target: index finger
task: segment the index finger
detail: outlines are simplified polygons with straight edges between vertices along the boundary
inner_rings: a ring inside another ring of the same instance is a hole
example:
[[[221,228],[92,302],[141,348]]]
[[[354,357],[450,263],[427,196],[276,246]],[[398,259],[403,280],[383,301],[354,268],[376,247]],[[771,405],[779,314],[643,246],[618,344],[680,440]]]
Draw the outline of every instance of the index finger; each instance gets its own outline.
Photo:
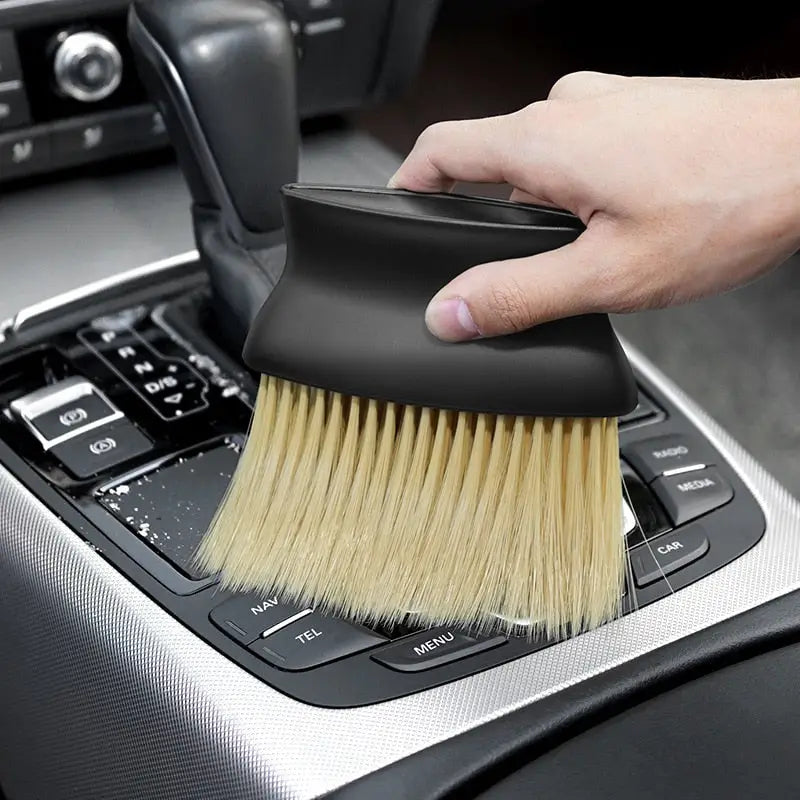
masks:
[[[477,119],[440,122],[426,128],[416,141],[415,145],[389,183],[389,187],[425,192],[449,191],[456,181],[487,183],[504,183],[509,179],[509,160],[518,146],[518,116],[513,114]]]

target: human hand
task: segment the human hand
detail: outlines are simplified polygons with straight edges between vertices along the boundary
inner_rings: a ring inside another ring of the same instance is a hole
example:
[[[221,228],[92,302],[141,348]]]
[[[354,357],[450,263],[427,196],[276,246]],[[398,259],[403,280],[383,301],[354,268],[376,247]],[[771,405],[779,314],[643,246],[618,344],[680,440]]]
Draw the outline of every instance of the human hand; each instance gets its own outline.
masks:
[[[556,318],[591,312],[626,312],[683,303],[743,285],[781,263],[800,247],[800,81],[792,79],[748,81],[680,78],[631,78],[594,73],[573,73],[556,82],[548,99],[501,117],[437,123],[425,130],[389,185],[416,191],[448,191],[456,181],[508,183],[514,188],[510,199],[569,209],[587,226],[575,242],[546,254],[474,266],[441,289],[429,304],[426,321],[433,334],[450,341],[509,333]]]

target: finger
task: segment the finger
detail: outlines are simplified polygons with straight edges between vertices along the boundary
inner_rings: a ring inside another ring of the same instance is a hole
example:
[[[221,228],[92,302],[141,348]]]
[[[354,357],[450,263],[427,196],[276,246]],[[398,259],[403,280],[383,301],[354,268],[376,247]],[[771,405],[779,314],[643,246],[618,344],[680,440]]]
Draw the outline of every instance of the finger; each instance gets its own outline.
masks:
[[[429,127],[421,134],[412,150],[388,184],[390,188],[403,188],[415,191],[448,191],[456,181],[488,183],[501,183],[506,181],[508,155],[515,152],[518,133],[518,119],[513,113],[509,115],[470,120],[440,122]]]
[[[613,311],[628,302],[623,276],[631,272],[623,267],[627,258],[611,238],[588,230],[574,242],[556,250],[524,258],[478,265],[463,273],[446,286],[431,300],[426,313],[426,323],[433,334],[448,342],[513,333],[558,318],[599,311]],[[615,286],[615,275],[621,276]]]
[[[554,203],[547,198],[540,195],[535,195],[520,189],[513,189],[509,196],[510,201],[519,203],[540,205],[552,207],[557,207]]]
[[[622,89],[629,83],[630,79],[624,76],[592,71],[580,71],[567,74],[558,79],[551,89],[548,96],[548,100],[577,100],[595,96]]]

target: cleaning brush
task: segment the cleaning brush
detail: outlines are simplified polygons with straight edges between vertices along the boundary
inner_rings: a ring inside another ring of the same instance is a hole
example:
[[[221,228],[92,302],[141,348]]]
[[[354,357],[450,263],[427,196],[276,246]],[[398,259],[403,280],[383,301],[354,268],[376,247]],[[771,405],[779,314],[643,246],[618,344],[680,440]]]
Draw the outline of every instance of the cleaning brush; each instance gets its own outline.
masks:
[[[557,321],[504,337],[453,344],[438,341],[424,326],[424,306],[442,285],[472,264],[539,253],[569,243],[583,230],[579,220],[565,212],[455,195],[419,195],[401,191],[291,185],[283,190],[288,257],[283,276],[257,316],[245,346],[244,362],[262,374],[251,430],[231,485],[198,551],[197,562],[233,590],[276,590],[285,598],[367,623],[390,625],[409,616],[421,624],[459,623],[480,628],[529,620],[528,632],[558,637],[599,625],[618,614],[625,569],[616,417],[635,406],[636,392],[631,369],[605,315],[588,315]]]

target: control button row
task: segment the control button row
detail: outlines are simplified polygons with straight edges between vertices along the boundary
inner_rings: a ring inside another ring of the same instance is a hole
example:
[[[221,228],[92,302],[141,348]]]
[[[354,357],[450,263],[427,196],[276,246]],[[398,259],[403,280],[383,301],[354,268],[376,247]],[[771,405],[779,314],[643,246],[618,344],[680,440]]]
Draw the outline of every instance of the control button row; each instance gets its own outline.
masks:
[[[131,387],[161,418],[170,421],[208,408],[206,397],[208,383],[195,369],[182,359],[166,357],[153,348],[132,329],[117,331],[103,331],[87,328],[78,332],[78,338],[89,347]]]
[[[306,670],[387,643],[386,637],[358,625],[305,608],[283,602],[277,594],[249,594],[235,595],[211,611],[210,619],[217,627],[274,666],[290,671]],[[456,627],[442,627],[408,635],[374,653],[371,657],[378,663],[402,672],[415,672],[433,668],[504,644],[508,640],[502,635],[473,635]]]
[[[733,489],[717,470],[711,467],[717,460],[716,454],[703,440],[691,435],[668,434],[629,444],[621,450],[624,457],[650,486],[663,505],[673,525],[679,526],[710,512],[730,502],[734,495]]]
[[[46,450],[92,429],[121,418],[122,414],[93,384],[83,378],[73,377],[42,388],[12,402],[11,409],[28,427]]]
[[[282,601],[277,594],[250,594],[235,595],[211,611],[210,620],[228,635],[245,645],[253,652],[272,665],[288,671],[306,670],[387,642],[385,637],[360,626]]]
[[[709,540],[703,527],[698,523],[680,530],[665,534],[635,548],[630,554],[631,567],[636,585],[641,588],[653,583],[695,562],[707,554],[710,548]]]
[[[80,117],[8,133],[0,136],[0,179],[10,178],[123,153],[135,148],[140,149],[167,145],[168,139],[162,117],[150,105]],[[4,127],[2,119],[2,103],[8,100],[9,93],[0,93],[0,128]],[[7,121],[6,127],[28,124],[28,120],[15,117],[13,123]],[[11,109],[8,113],[18,115],[22,112]]]

